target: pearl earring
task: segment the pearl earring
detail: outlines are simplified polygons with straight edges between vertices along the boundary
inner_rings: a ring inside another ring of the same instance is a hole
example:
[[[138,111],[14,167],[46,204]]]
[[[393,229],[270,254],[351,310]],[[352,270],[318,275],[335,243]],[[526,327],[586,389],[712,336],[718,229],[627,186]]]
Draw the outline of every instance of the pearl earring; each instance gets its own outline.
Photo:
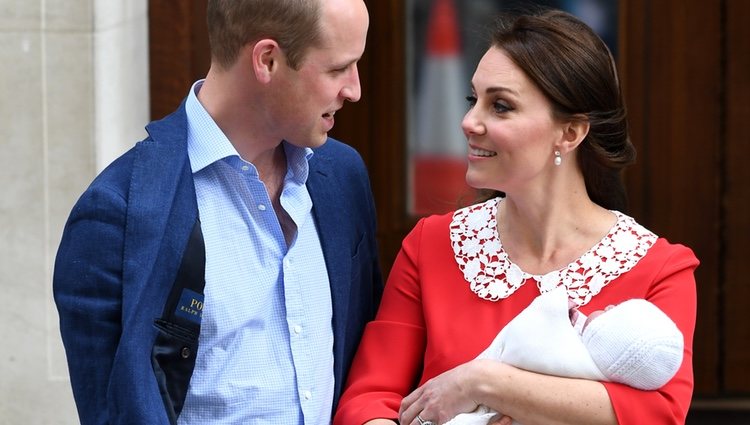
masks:
[[[561,153],[561,152],[556,150],[554,153],[555,157],[554,158],[554,163],[556,166],[560,166],[562,162]]]

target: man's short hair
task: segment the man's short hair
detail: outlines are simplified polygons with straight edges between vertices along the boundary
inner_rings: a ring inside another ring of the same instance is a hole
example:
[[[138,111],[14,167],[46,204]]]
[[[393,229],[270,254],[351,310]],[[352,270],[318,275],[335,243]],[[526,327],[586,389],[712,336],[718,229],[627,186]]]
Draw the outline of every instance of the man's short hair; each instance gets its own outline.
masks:
[[[209,0],[207,8],[207,24],[212,60],[225,69],[231,67],[237,60],[240,49],[248,43],[266,38],[276,40],[284,53],[290,67],[297,70],[309,48],[320,44],[321,38],[320,18],[321,14],[321,0]]]

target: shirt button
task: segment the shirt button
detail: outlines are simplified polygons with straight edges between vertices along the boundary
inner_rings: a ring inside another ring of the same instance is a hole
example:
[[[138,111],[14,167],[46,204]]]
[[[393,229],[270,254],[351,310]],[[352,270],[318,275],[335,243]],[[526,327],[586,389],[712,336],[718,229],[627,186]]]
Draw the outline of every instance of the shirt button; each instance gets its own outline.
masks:
[[[249,170],[249,166],[245,165],[241,166],[241,168],[243,171],[247,171]]]
[[[302,327],[299,325],[295,325],[293,328],[294,333],[296,334],[300,334],[302,331]]]
[[[305,399],[306,400],[310,400],[312,398],[312,394],[309,390],[305,390],[307,391],[304,391],[303,396]]]
[[[260,204],[259,203],[258,208],[260,211],[264,211],[266,210],[266,206],[264,204]]]

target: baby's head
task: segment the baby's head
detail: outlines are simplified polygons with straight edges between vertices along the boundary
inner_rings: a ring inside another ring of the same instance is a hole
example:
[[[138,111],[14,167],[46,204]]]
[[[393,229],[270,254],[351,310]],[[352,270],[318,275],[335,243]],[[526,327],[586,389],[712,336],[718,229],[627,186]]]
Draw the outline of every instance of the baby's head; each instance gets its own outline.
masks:
[[[672,320],[654,304],[642,299],[631,299],[608,309],[590,318],[582,333],[582,339],[595,363],[606,377],[612,381],[619,382],[644,390],[653,390],[661,387],[672,378],[682,363],[684,338]]]

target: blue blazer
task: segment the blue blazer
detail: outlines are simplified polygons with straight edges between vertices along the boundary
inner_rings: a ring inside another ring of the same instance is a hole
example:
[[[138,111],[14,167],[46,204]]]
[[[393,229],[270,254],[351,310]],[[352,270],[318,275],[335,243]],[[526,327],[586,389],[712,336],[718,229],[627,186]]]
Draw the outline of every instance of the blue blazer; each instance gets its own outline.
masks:
[[[198,213],[194,184],[187,151],[187,121],[183,104],[174,114],[146,126],[149,136],[111,164],[94,180],[75,205],[66,224],[55,262],[53,285],[73,391],[82,424],[170,424],[176,416],[162,394],[171,383],[156,378],[152,354],[158,331],[154,323],[162,314]],[[367,172],[361,159],[354,149],[330,138],[311,158],[307,186],[313,202],[312,212],[318,228],[330,280],[333,309],[335,408],[365,324],[374,317],[383,290],[377,255],[375,210]],[[184,372],[188,382],[193,370],[191,365]]]

